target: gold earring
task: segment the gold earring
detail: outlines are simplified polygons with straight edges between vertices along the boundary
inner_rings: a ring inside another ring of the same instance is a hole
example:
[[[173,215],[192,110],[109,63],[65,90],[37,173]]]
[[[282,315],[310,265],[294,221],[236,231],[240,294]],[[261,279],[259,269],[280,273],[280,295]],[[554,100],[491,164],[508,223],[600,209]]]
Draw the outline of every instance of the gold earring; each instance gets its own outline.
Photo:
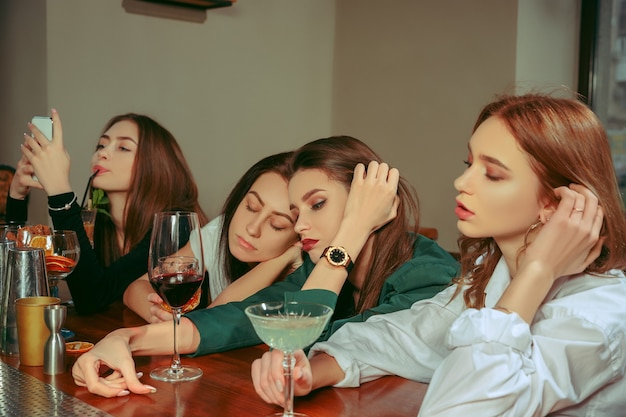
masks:
[[[540,219],[539,220],[530,226],[527,231],[525,235],[524,242],[527,242],[528,237],[531,232],[532,231],[542,225],[542,223]]]

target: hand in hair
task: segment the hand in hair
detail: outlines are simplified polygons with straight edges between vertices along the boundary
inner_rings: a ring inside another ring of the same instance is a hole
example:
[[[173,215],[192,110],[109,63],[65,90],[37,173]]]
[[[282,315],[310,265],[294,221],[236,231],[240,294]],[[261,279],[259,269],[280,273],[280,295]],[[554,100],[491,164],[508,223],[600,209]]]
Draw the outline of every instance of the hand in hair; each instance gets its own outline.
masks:
[[[540,231],[521,256],[512,281],[496,304],[502,311],[515,312],[527,323],[531,323],[539,307],[557,279],[564,276],[581,273],[599,256],[604,239],[599,237],[603,221],[603,212],[595,195],[587,189],[579,185],[570,185],[570,187],[560,187],[554,190],[560,201],[558,206],[548,219],[543,217],[544,224]]]
[[[399,171],[395,168],[390,168],[388,164],[371,161],[368,166],[367,173],[363,164],[358,164],[355,168],[349,195],[344,213],[344,219],[351,218],[357,223],[373,232],[388,223],[396,217],[399,201],[397,194],[399,179]]]
[[[556,279],[562,276],[574,274],[583,272],[600,254],[604,239],[600,237],[600,232],[603,222],[603,212],[596,196],[588,189],[580,185],[573,184],[568,187],[560,187],[555,190],[555,194],[560,200],[557,209],[546,222],[523,256],[520,267],[527,262],[539,262],[550,271],[550,275]]]

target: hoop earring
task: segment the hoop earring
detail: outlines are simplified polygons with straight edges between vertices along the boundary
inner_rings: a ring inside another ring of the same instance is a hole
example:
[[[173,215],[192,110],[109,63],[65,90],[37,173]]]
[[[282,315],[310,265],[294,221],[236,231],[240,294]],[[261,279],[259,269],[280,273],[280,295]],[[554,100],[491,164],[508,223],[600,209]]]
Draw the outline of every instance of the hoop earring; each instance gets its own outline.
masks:
[[[540,226],[542,224],[541,220],[538,220],[538,221],[530,226],[528,232],[526,233],[528,233],[533,230]]]
[[[539,220],[530,226],[527,231],[525,235],[524,241],[526,245],[528,237],[531,232],[540,226],[543,225],[540,219]]]

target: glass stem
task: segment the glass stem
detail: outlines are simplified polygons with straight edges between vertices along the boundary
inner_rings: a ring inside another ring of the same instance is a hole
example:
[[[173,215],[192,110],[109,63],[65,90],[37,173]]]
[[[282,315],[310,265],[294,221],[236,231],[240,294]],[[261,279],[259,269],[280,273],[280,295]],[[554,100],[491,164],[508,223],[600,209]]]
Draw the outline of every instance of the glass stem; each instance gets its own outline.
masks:
[[[284,410],[283,417],[293,416],[294,388],[294,383],[292,375],[294,366],[295,360],[291,352],[285,352],[283,360],[283,370],[286,381],[285,385],[284,396]]]
[[[182,372],[181,366],[180,355],[178,351],[178,340],[177,333],[180,321],[182,310],[182,308],[172,308],[173,318],[174,334],[173,338],[174,344],[174,351],[172,359],[171,368],[171,374],[178,374]]]
[[[59,291],[58,287],[57,282],[55,279],[51,279],[49,282],[49,286],[50,294],[51,297],[59,297]]]

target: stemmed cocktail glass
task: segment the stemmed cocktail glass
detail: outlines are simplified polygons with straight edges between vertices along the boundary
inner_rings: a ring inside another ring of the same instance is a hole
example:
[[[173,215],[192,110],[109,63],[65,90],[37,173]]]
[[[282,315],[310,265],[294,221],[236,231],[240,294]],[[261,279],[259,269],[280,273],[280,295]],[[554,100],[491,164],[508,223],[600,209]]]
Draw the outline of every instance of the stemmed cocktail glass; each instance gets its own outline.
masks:
[[[333,309],[322,304],[299,302],[267,302],[246,307],[245,312],[261,340],[273,349],[281,350],[284,354],[283,367],[286,380],[285,387],[285,404],[283,412],[271,415],[278,417],[289,417],[293,416],[306,417],[306,414],[294,413],[293,408],[293,397],[294,391],[292,374],[294,365],[293,352],[299,349],[303,349],[313,343],[319,337],[333,313]]]
[[[50,295],[54,297],[59,297],[58,285],[58,281],[65,278],[73,272],[80,257],[80,244],[76,232],[71,230],[54,230],[51,235],[32,235],[28,244],[30,246],[44,249],[46,264],[46,268],[50,290]]]
[[[178,344],[177,332],[183,308],[192,298],[202,284],[204,273],[201,247],[200,228],[197,213],[176,211],[174,212],[164,212],[155,214],[151,237],[148,268],[149,280],[155,290],[171,310],[173,315],[174,333],[174,351],[171,366],[158,368],[152,371],[150,375],[154,379],[171,382],[189,381],[202,377],[202,369],[181,365]],[[199,256],[195,257],[177,255],[178,251],[184,247],[188,242],[192,242],[192,246],[200,249]]]

